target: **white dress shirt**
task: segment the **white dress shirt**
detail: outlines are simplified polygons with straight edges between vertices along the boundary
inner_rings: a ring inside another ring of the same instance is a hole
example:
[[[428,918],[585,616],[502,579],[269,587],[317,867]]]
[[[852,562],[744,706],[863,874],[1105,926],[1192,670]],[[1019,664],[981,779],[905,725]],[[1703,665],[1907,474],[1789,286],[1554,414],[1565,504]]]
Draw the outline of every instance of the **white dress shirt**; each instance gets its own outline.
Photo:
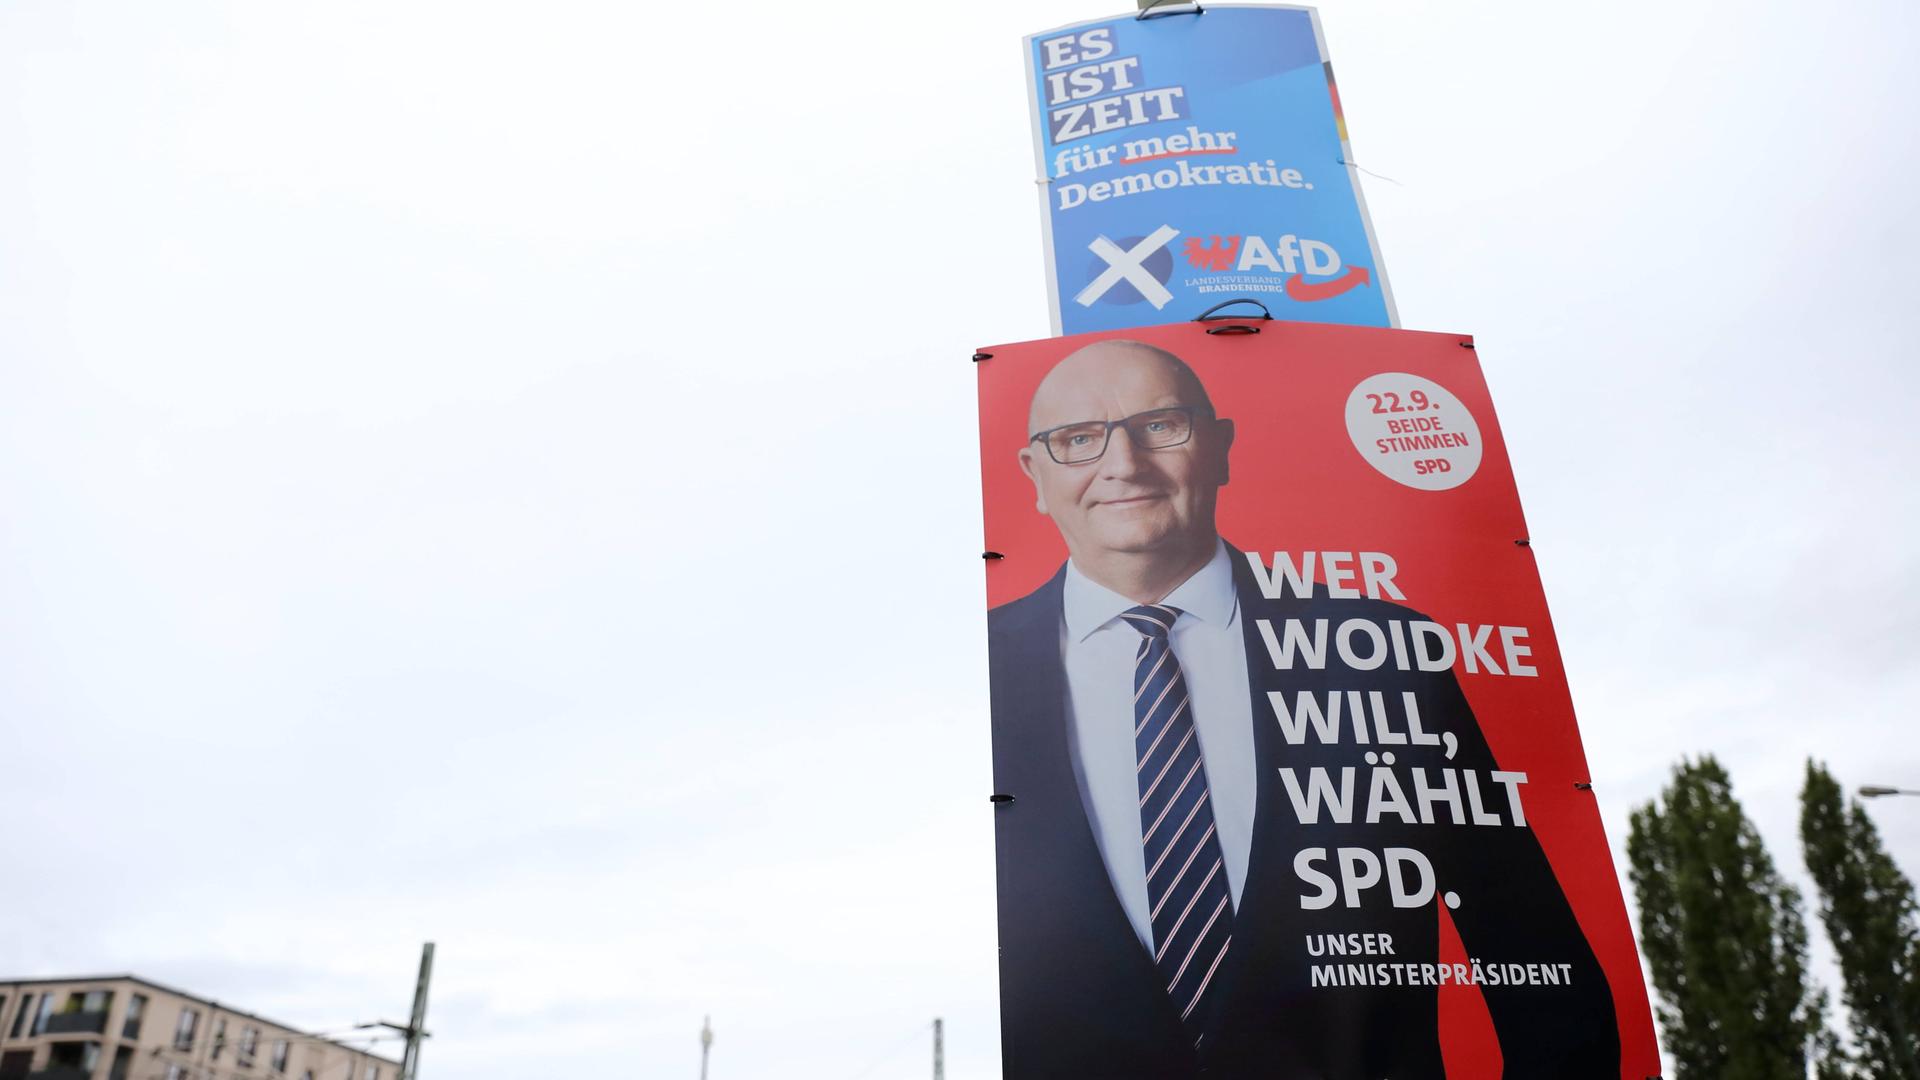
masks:
[[[1142,846],[1134,732],[1133,687],[1135,656],[1142,635],[1118,616],[1137,604],[1086,578],[1070,560],[1065,579],[1062,651],[1068,686],[1067,711],[1074,770],[1089,821],[1114,888],[1144,948],[1153,951],[1149,897]],[[1247,661],[1228,550],[1222,541],[1211,561],[1159,602],[1182,611],[1171,632],[1171,647],[1185,677],[1233,903],[1239,907],[1249,858],[1257,784]]]

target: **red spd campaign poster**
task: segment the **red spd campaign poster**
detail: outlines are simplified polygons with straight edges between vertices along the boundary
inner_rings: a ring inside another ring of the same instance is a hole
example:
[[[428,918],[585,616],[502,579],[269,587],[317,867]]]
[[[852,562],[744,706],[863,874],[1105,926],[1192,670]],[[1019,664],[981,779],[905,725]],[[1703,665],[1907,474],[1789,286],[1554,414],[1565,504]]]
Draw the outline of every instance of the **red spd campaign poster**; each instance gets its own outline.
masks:
[[[1007,1078],[1414,1080],[1429,1078],[1644,1078],[1661,1072],[1637,952],[1596,807],[1559,653],[1498,424],[1470,339],[1455,335],[1282,322],[1214,323],[1114,331],[982,349],[978,362],[988,588],[1004,1070]]]

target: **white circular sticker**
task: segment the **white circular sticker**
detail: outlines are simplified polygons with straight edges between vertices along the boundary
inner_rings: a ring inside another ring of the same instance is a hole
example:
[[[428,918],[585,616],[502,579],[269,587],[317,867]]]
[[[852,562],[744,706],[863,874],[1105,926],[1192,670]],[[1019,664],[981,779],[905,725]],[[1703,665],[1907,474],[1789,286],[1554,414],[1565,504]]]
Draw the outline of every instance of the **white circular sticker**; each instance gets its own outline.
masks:
[[[1366,378],[1352,392],[1346,404],[1346,427],[1357,450],[1377,471],[1406,486],[1433,491],[1450,489],[1465,483],[1477,470],[1483,453],[1477,422],[1457,397],[1429,379],[1406,373],[1382,373]]]

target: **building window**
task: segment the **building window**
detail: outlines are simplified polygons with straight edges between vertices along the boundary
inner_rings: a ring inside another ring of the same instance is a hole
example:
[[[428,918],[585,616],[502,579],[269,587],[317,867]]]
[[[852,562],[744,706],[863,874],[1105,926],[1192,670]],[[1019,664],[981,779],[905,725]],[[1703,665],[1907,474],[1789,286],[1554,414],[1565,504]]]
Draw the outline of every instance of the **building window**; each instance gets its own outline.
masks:
[[[315,1080],[315,1075],[312,1069],[303,1071],[302,1080]]]
[[[52,1042],[48,1060],[48,1072],[66,1069],[78,1069],[90,1075],[98,1066],[101,1055],[101,1044],[94,1042]]]
[[[271,1068],[277,1073],[284,1073],[287,1069],[289,1049],[289,1041],[284,1039],[276,1039],[272,1045]]]
[[[122,1038],[135,1040],[139,1039],[144,1012],[149,1000],[145,995],[135,994],[130,998],[126,1015],[123,1023]]]
[[[30,1033],[33,1037],[43,1033],[53,1012],[54,1000],[53,996],[49,994],[42,994],[40,1007],[36,1015]]]
[[[178,1064],[168,1064],[165,1076],[165,1080],[190,1080],[188,1071],[182,1066]]]
[[[31,1013],[35,994],[29,993],[23,996],[10,1033],[10,1038],[21,1038],[26,1020]]]
[[[116,1049],[110,1071],[107,1080],[129,1080],[134,1051],[132,1047],[126,1046],[121,1046]]]
[[[195,1042],[199,1012],[194,1008],[183,1007],[179,1015],[173,1041],[173,1048],[180,1051],[191,1051]]]
[[[113,996],[111,991],[101,990],[71,992],[58,1011],[60,1015],[94,1014],[106,1012],[110,1008]]]
[[[369,1065],[365,1067],[364,1080],[380,1080],[380,1073],[377,1066]]]
[[[210,1060],[218,1061],[225,1047],[227,1022],[225,1017],[217,1017],[214,1022],[213,1037]]]
[[[259,1032],[255,1027],[247,1026],[242,1029],[237,1055],[237,1063],[244,1068],[250,1068],[254,1063],[256,1055]]]

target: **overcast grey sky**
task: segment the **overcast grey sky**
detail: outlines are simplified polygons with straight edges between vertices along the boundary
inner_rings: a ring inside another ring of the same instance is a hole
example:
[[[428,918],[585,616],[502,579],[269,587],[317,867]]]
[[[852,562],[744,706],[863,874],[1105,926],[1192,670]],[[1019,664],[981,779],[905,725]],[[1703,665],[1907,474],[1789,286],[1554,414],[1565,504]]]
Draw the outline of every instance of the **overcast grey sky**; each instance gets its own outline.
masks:
[[[1047,333],[1020,35],[1112,10],[1051,0],[992,6],[735,4],[19,3],[0,8],[0,975],[130,971],[316,1028],[404,1013],[420,941],[440,942],[427,1077],[694,1076],[702,1014],[715,1017],[714,1077],[885,1080],[926,1075],[926,1024],[948,1018],[950,1076],[997,1076],[986,690],[972,348]],[[1718,752],[1782,866],[1801,877],[1793,805],[1806,756],[1826,758],[1844,783],[1920,783],[1920,565],[1915,460],[1916,19],[1912,5],[1399,3],[1335,0],[1321,7],[1355,147],[1377,231],[1406,327],[1475,333],[1514,459],[1611,838],[1682,753]],[[1920,872],[1920,798],[1872,808],[1908,873]],[[883,447],[910,426],[945,449],[902,459]]]

